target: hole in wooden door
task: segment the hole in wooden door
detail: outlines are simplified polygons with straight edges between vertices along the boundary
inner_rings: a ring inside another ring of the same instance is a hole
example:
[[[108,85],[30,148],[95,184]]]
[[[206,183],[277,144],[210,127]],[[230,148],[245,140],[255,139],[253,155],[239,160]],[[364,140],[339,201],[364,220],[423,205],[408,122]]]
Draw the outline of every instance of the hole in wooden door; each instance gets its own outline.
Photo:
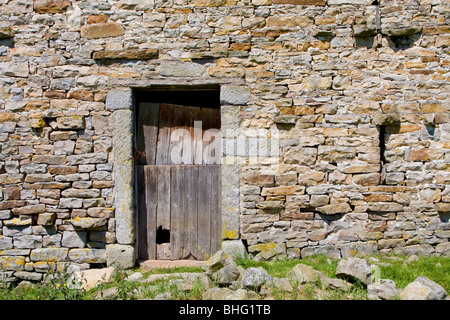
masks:
[[[164,229],[163,230],[161,226],[157,229],[156,236],[156,244],[169,243],[170,243],[170,230]]]
[[[135,144],[136,189],[137,215],[136,241],[139,260],[156,259],[189,259],[206,260],[221,247],[222,224],[221,219],[221,162],[220,134],[221,125],[220,120],[219,87],[178,87],[162,86],[150,91],[136,91],[135,96],[136,105],[135,118],[136,127]]]

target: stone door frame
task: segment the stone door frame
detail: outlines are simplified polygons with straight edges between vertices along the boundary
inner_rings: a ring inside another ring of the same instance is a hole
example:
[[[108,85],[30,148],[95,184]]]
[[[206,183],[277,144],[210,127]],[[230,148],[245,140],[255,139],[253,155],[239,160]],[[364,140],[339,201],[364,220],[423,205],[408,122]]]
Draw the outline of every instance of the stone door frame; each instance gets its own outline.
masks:
[[[106,108],[112,111],[114,116],[114,131],[112,161],[114,167],[113,171],[114,177],[114,199],[115,212],[117,251],[122,252],[124,259],[135,263],[137,259],[137,253],[135,249],[136,210],[135,199],[134,159],[133,155],[134,141],[134,115],[135,105],[133,88],[141,89],[157,85],[168,85],[166,81],[158,83],[143,83],[139,80],[117,89],[109,90],[106,99]],[[238,240],[240,235],[239,226],[240,204],[240,165],[223,163],[222,168],[222,240]],[[220,89],[221,128],[224,133],[228,130],[238,132],[240,123],[239,118],[239,105],[246,105],[251,99],[250,90],[240,83],[194,83],[180,84],[178,79],[172,86],[200,85],[217,84]],[[227,156],[223,154],[223,159]]]

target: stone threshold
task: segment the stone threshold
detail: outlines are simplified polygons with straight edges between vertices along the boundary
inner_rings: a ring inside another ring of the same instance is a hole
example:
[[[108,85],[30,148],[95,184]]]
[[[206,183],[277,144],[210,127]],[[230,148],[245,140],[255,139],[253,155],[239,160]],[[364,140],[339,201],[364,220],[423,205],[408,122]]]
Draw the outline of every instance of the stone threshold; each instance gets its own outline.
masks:
[[[144,261],[140,261],[138,262],[139,266],[145,269],[167,268],[184,267],[206,267],[208,263],[207,261],[193,260],[146,260]]]

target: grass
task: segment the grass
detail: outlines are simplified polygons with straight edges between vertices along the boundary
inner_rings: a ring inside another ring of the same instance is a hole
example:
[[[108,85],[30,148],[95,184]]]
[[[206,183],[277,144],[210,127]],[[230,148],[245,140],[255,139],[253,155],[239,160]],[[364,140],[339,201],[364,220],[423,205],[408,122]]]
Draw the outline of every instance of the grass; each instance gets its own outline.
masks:
[[[137,299],[165,299],[188,300],[200,300],[206,288],[200,281],[196,281],[190,291],[181,290],[179,286],[183,284],[176,281],[177,277],[175,273],[196,272],[205,272],[201,267],[177,267],[146,270],[139,268],[132,270],[118,270],[114,280],[110,283],[100,285],[90,290],[79,290],[66,284],[69,277],[66,273],[56,273],[51,271],[46,274],[46,280],[39,284],[22,285],[14,288],[6,283],[0,283],[0,300],[75,300],[118,299],[128,300]],[[381,279],[390,279],[394,281],[398,288],[403,288],[420,276],[425,276],[442,286],[450,294],[450,257],[421,257],[414,261],[410,261],[404,256],[391,257],[379,256],[365,257],[373,264],[378,265]],[[343,300],[364,300],[368,298],[366,288],[360,283],[354,284],[348,291],[323,289],[319,283],[309,283],[301,286],[294,285],[293,291],[287,291],[269,286],[261,297],[268,295],[276,299],[300,299],[311,300],[320,299]],[[335,278],[335,271],[339,260],[331,259],[321,255],[304,258],[300,260],[256,261],[246,258],[236,258],[236,263],[245,269],[249,267],[262,267],[271,275],[278,278],[286,278],[289,271],[298,263],[304,263],[323,273],[328,277]],[[174,274],[172,277],[151,282],[134,282],[125,280],[130,274],[137,271],[141,272],[146,280],[151,274]]]
[[[432,280],[440,285],[450,294],[450,257],[421,257],[416,261],[408,262],[406,266],[405,265],[406,257],[401,257],[397,260],[387,259],[383,259],[383,261],[391,265],[380,265],[381,277],[393,280],[396,283],[397,287],[403,288],[413,281],[419,276],[424,276]]]
[[[236,259],[236,264],[244,267],[245,269],[249,267],[262,267],[271,275],[275,277],[282,278],[287,277],[287,272],[291,270],[294,266],[300,263],[306,264],[323,273],[329,277],[333,277],[339,260],[330,259],[322,255],[318,255],[305,258],[300,260],[296,259],[292,260],[263,261],[256,261],[246,258],[240,258]]]
[[[390,257],[375,255],[371,257],[379,261],[370,263],[379,266],[381,273],[380,275],[382,279],[390,279],[394,281],[398,287],[403,288],[413,281],[419,276],[425,276],[439,284],[448,292],[450,292],[450,257],[419,257],[417,261],[407,262],[408,256],[394,256]],[[237,259],[237,264],[245,268],[252,267],[262,267],[271,275],[275,277],[286,277],[288,272],[298,263],[306,264],[323,273],[328,277],[335,278],[335,271],[339,260],[328,258],[322,255],[317,255],[298,260],[262,261],[255,261],[244,258]]]
[[[450,257],[420,257],[415,261],[408,261],[408,256],[388,256],[374,255],[369,257],[364,257],[367,259],[371,258],[371,264],[379,266],[380,272],[380,279],[392,279],[396,284],[397,288],[404,288],[419,276],[424,276],[434,281],[440,285],[450,294]],[[310,266],[331,278],[336,278],[335,273],[339,260],[328,258],[322,255],[317,255],[298,260],[262,261],[256,261],[245,258],[239,258],[235,262],[245,268],[252,267],[262,267],[271,275],[275,277],[282,278],[287,277],[287,273],[298,263],[302,263]],[[277,299],[302,299],[314,300],[318,298],[335,300],[348,299],[356,300],[367,299],[367,291],[363,285],[359,283],[354,285],[348,292],[329,290],[326,292],[320,292],[314,291],[314,285],[308,285],[300,292],[286,293],[280,292],[273,295]]]

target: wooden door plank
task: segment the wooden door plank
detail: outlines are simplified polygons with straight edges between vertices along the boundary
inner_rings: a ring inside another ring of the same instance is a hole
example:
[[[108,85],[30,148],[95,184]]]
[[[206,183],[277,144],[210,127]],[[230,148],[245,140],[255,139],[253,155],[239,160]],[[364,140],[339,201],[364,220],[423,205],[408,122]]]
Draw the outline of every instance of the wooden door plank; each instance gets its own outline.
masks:
[[[147,238],[147,219],[146,198],[145,181],[144,177],[145,175],[144,166],[139,165],[135,167],[136,169],[136,185],[137,219],[137,224],[136,233],[138,257],[139,260],[149,260],[147,249],[148,251]]]
[[[147,219],[146,223],[147,233],[147,245],[148,259],[156,259],[156,234],[157,202],[158,192],[157,177],[158,177],[157,173],[156,166],[145,166],[145,176],[146,196]]]
[[[210,229],[211,221],[211,171],[209,166],[201,165],[196,167],[198,168],[198,191],[197,195],[198,209],[197,228],[198,260],[207,260],[211,254],[211,227]]]
[[[158,125],[159,127],[158,132],[158,136],[156,156],[156,165],[165,165],[169,163],[169,155],[170,133],[170,127],[172,124],[173,114],[172,105],[168,104],[160,104],[159,120]]]
[[[203,129],[202,136],[203,134],[202,159],[202,164],[219,164],[221,157],[221,148],[220,141],[216,141],[213,139],[219,139],[220,135],[220,110],[216,109],[206,108],[202,108],[200,112],[200,116],[202,120]],[[216,152],[220,154],[216,155]]]
[[[203,131],[214,128],[215,129],[220,129],[220,109],[204,108],[203,107],[200,111],[200,118],[202,119],[203,123]]]
[[[137,163],[143,165],[147,164],[154,165],[156,157],[156,147],[158,132],[159,104],[155,103],[139,103],[139,109],[137,123],[136,156]]]
[[[185,124],[186,120],[186,107],[179,105],[172,105],[172,110],[173,114],[172,123],[169,127],[169,158],[168,164],[179,165],[183,163],[182,160],[182,152],[191,152],[188,150],[184,150],[184,143],[190,143],[187,136],[184,133],[184,131],[176,131],[179,130],[186,130]],[[173,155],[172,152],[175,147],[176,149]],[[178,150],[182,151],[180,153]]]
[[[191,165],[185,167],[186,204],[185,217],[185,251],[184,258],[188,258],[190,257],[197,258],[197,199],[198,185],[197,181],[198,173],[198,167]]]
[[[193,144],[193,164],[199,165],[203,164],[203,133],[204,119],[202,119],[201,108],[193,107],[193,124],[194,128],[192,136]]]
[[[210,211],[211,217],[211,227],[210,225],[211,233],[211,255],[221,249],[222,241],[222,199],[221,176],[221,165],[211,165],[207,167],[209,167],[211,171],[211,207]]]
[[[184,222],[185,199],[184,166],[171,166],[171,180],[170,184],[171,188],[171,213],[170,215],[171,221],[170,238],[172,259],[183,259],[184,239],[184,228],[185,220]]]
[[[190,155],[189,162],[185,162],[184,164],[194,164],[196,146],[194,142],[194,121],[199,119],[198,115],[200,108],[196,107],[187,106],[186,109],[186,114],[185,127],[189,132],[191,141],[189,142],[190,148]]]
[[[157,230],[160,226],[164,230],[170,230],[170,201],[171,197],[170,188],[170,166],[166,165],[162,165],[156,167],[157,175],[157,187],[158,191],[157,200],[157,222],[156,226]]]

